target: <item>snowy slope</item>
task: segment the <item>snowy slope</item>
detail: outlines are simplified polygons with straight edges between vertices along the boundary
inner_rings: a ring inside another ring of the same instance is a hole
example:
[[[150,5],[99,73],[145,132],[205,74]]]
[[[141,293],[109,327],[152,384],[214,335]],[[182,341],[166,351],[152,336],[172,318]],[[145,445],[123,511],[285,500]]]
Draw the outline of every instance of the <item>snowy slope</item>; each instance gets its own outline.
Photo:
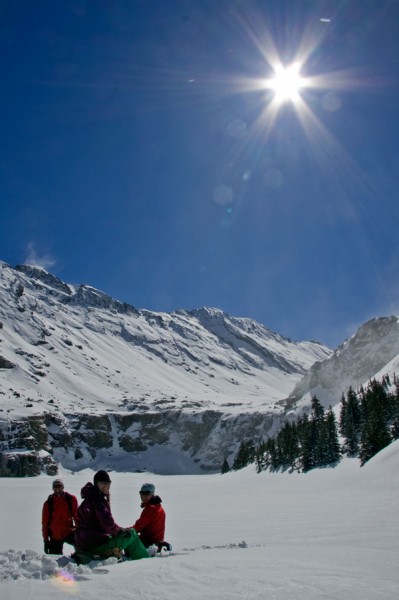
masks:
[[[274,409],[275,403],[287,397],[302,376],[316,360],[322,360],[332,354],[329,349],[315,342],[291,342],[250,319],[234,318],[216,309],[202,309],[190,312],[182,310],[171,314],[140,311],[88,286],[69,286],[40,268],[23,266],[14,269],[0,262],[0,320],[2,324],[0,355],[15,368],[0,370],[1,405],[4,412],[17,416],[42,412],[45,408],[58,409],[64,413],[158,409],[176,407],[194,410],[209,408],[235,413]]]
[[[381,379],[383,375],[399,375],[399,317],[391,316],[372,319],[361,326],[356,333],[337,348],[330,357],[313,365],[308,372],[295,387],[289,398],[289,403],[296,408],[307,405],[314,394],[326,406],[339,404],[343,392],[345,395],[351,385],[354,390],[368,383],[371,378]]]
[[[243,600],[263,600],[267,598],[280,600],[394,600],[399,588],[399,513],[396,506],[399,489],[399,440],[377,455],[361,469],[356,459],[346,459],[335,469],[314,470],[306,474],[255,474],[251,468],[225,475],[181,476],[156,476],[148,474],[112,473],[112,505],[115,518],[123,527],[131,524],[139,514],[137,489],[146,480],[154,481],[167,513],[167,537],[173,544],[176,556],[116,564],[99,564],[81,568],[71,565],[61,568],[50,557],[43,557],[40,530],[41,505],[51,489],[51,479],[44,476],[32,479],[3,479],[0,501],[0,597],[4,600],[40,599],[45,600],[65,600],[68,596],[80,600],[117,596],[121,600],[162,598],[166,600]],[[63,473],[67,490],[78,495],[82,485],[92,478],[93,472],[87,471],[79,474]]]

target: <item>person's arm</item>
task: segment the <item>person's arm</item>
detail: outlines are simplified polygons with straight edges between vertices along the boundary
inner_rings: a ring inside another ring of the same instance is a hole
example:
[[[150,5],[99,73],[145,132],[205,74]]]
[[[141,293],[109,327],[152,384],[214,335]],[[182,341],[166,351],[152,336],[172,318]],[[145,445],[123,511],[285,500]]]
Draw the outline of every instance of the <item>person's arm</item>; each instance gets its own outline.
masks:
[[[104,500],[95,507],[96,516],[99,523],[100,527],[104,533],[111,535],[115,535],[119,533],[123,528],[117,525],[114,520],[108,503]]]
[[[43,505],[42,514],[42,534],[44,541],[48,540],[50,536],[49,527],[49,510],[48,503],[46,500]]]
[[[78,510],[78,502],[76,497],[74,496],[72,496],[72,515],[75,528],[77,526]]]
[[[50,532],[49,525],[50,513],[49,508],[48,501],[45,501],[43,505],[42,512],[42,533],[44,545],[44,551],[47,555],[51,551],[50,544]]]

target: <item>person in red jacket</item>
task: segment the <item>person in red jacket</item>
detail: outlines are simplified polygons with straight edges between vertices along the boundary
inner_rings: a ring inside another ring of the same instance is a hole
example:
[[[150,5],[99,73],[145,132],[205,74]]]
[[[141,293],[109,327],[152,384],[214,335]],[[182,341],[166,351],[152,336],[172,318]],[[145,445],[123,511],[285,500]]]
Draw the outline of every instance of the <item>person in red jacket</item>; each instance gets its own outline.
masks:
[[[151,483],[144,483],[140,490],[141,506],[142,510],[141,514],[132,527],[137,531],[144,546],[147,548],[153,544],[158,545],[164,542],[165,527],[166,513],[161,505],[162,501],[158,495],[155,495],[155,486]]]
[[[43,504],[42,515],[42,532],[44,543],[44,550],[46,554],[62,554],[64,541],[73,545],[73,536],[77,520],[78,503],[76,497],[64,491],[64,485],[61,479],[57,479],[52,483],[53,492]]]

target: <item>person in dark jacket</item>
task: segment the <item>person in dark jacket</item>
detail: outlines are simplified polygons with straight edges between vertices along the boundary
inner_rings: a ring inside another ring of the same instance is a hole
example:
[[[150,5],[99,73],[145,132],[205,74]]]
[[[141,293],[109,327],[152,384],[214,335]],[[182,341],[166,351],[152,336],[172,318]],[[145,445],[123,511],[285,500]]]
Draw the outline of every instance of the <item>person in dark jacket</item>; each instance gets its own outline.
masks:
[[[44,550],[46,554],[62,554],[64,542],[74,545],[74,532],[77,519],[78,503],[76,497],[64,491],[64,485],[61,479],[55,479],[52,485],[53,492],[43,504],[42,513],[42,533],[44,544]]]
[[[141,507],[143,509],[140,516],[132,527],[138,532],[141,541],[146,548],[152,545],[159,545],[164,541],[166,514],[161,504],[163,500],[157,495],[155,495],[155,486],[151,483],[144,483],[140,489]]]
[[[141,542],[135,530],[131,528],[123,528],[116,524],[111,513],[110,502],[110,489],[111,481],[107,472],[102,470],[95,474],[93,484],[89,482],[82,488],[81,493],[83,500],[78,510],[77,526],[75,533],[75,554],[88,553],[102,558],[112,555],[117,555],[124,549],[127,557],[134,559],[149,558],[147,551]]]

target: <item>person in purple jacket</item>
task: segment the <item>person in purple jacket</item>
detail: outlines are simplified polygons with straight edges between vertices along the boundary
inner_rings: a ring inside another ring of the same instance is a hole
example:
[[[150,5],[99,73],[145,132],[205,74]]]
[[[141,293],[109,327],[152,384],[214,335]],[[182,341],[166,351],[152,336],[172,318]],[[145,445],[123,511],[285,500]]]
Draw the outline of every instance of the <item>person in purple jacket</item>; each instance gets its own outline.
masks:
[[[111,513],[110,502],[110,489],[111,481],[109,475],[106,471],[100,470],[94,476],[93,484],[89,482],[82,488],[81,493],[83,500],[78,509],[77,522],[74,539],[75,551],[75,559],[79,562],[88,562],[94,555],[103,558],[113,555],[118,557],[124,549],[126,557],[134,560],[149,557],[148,552],[141,542],[137,533],[133,528],[123,528],[116,524]]]

